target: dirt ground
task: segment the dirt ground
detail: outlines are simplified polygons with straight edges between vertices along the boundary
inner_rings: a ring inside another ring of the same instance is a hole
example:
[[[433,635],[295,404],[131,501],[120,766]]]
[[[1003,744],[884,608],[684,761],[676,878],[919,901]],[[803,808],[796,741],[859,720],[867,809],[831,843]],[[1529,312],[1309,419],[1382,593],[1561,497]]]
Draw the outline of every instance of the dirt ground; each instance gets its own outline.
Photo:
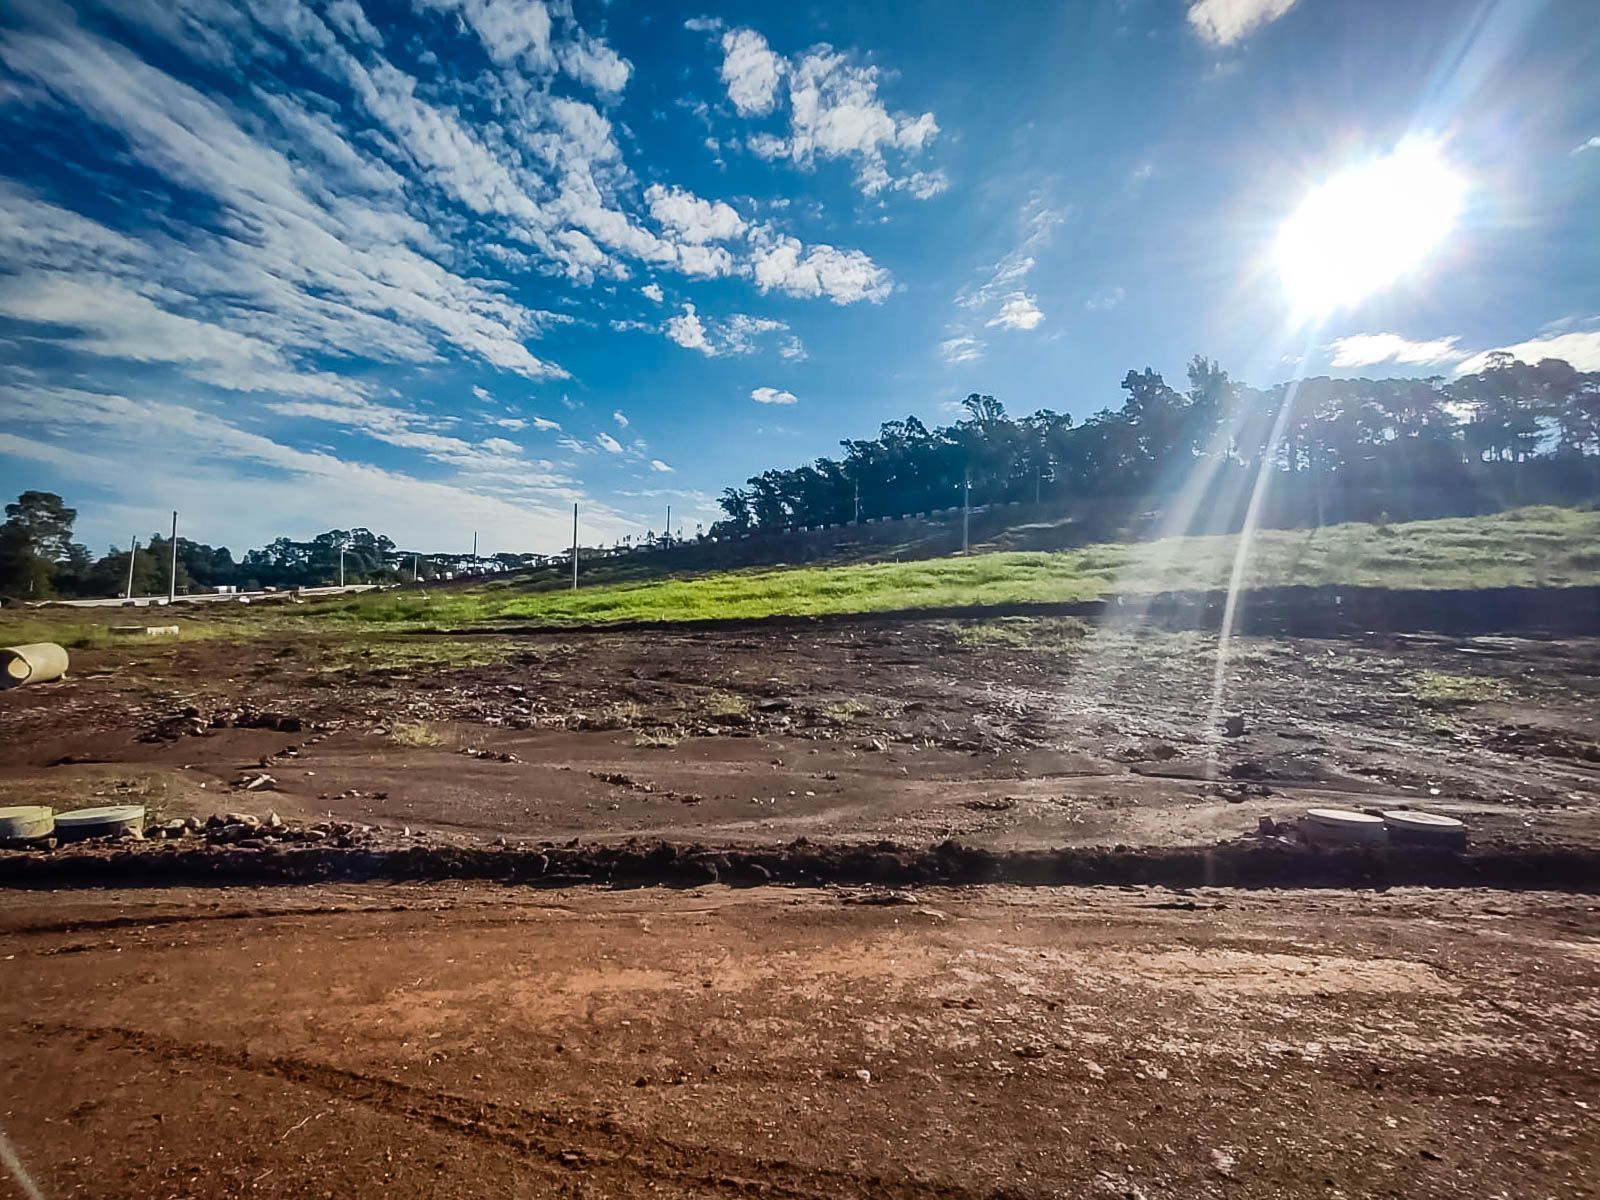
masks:
[[[246,812],[377,829],[347,850],[286,849],[370,861],[419,851],[436,864],[505,858],[513,877],[548,862],[538,888],[479,882],[326,882],[254,888],[236,882],[280,850],[272,836],[214,843],[199,835],[141,846],[12,850],[0,910],[0,1130],[38,1193],[0,1174],[0,1197],[770,1196],[775,1197],[1600,1197],[1600,899],[1579,891],[909,887],[767,886],[749,863],[710,887],[632,887],[617,864],[679,853],[656,840],[800,855],[901,863],[878,842],[951,855],[1082,847],[1089,856],[1265,854],[1314,867],[1322,852],[1236,839],[1313,803],[1434,809],[1465,819],[1477,854],[1583,864],[1600,841],[1600,641],[1502,638],[1235,639],[1215,702],[1216,638],[1029,620],[852,622],[712,631],[455,636],[333,633],[110,646],[76,653],[68,681],[0,693],[0,804],[142,802],[156,819]],[[234,886],[47,889],[120,863],[208,863]],[[719,879],[712,848],[641,879]]]
[[[978,888],[893,894],[831,890],[562,891],[440,885],[12,894],[0,909],[0,1127],[45,1197],[863,1196],[890,1197],[1576,1197],[1600,1195],[1600,910],[1594,897],[1472,891],[1361,893]]]
[[[1223,704],[1212,706],[1216,638],[1196,633],[1089,631],[1069,620],[863,622],[820,628],[474,637],[326,635],[115,646],[76,653],[69,681],[0,694],[0,804],[142,802],[161,816],[276,810],[289,820],[333,816],[432,841],[667,838],[725,843],[891,839],[914,846],[951,838],[992,847],[1209,844],[1255,830],[1259,816],[1293,816],[1310,804],[1425,807],[1464,818],[1476,840],[1600,845],[1600,641],[1509,638],[1235,639],[1224,674]],[[1241,737],[1216,733],[1226,715],[1244,718]]]

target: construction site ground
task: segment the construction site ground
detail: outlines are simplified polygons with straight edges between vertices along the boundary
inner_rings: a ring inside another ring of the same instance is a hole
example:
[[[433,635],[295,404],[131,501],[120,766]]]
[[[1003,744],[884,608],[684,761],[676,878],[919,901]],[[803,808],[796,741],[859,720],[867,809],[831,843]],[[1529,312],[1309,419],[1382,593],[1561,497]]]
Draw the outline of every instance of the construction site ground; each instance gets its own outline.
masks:
[[[0,1196],[216,1196],[1553,1197],[1600,1195],[1600,879],[1568,881],[1563,890],[934,886],[736,886],[578,886],[550,877],[541,888],[471,879],[230,886],[231,865],[280,852],[269,837],[216,845],[188,834],[183,841],[0,850],[0,881],[49,880],[14,864],[105,863],[176,853],[219,856],[215,887],[13,887],[0,893],[0,1128],[27,1180],[0,1179]],[[0,694],[0,804],[145,804],[152,820],[274,812],[292,828],[372,826],[373,845],[452,855],[692,843],[756,856],[775,847],[977,846],[1000,854],[1058,847],[1131,854],[1236,845],[1312,806],[1431,809],[1466,821],[1474,853],[1589,853],[1600,847],[1600,641],[1527,637],[1235,638],[1218,677],[1216,637],[1037,620],[862,621],[738,630],[373,635],[351,630],[109,644],[76,652],[68,680]]]
[[[1579,1197],[1600,1195],[1600,945],[1595,898],[1543,893],[981,888],[900,893],[778,888],[540,892],[481,884],[12,894],[0,910],[0,1123],[39,1194],[51,1197],[703,1197]]]

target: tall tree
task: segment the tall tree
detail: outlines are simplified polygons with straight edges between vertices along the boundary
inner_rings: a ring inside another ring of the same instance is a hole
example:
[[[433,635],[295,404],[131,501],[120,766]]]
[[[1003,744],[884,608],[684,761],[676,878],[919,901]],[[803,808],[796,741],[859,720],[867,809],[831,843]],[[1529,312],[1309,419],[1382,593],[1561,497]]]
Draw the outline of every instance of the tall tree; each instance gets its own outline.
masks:
[[[71,534],[77,514],[55,493],[31,490],[20,493],[17,501],[5,506],[6,520],[0,527],[0,591],[33,597],[51,595],[57,565],[69,561],[73,553]]]

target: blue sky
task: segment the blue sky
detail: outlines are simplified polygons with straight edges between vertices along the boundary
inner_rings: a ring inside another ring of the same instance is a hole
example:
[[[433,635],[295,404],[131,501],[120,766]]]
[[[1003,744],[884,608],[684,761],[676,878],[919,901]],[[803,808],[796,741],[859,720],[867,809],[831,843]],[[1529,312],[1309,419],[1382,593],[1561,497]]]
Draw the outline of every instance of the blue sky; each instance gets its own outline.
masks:
[[[364,524],[424,550],[541,550],[564,544],[577,500],[589,542],[674,525],[715,519],[714,494],[766,467],[796,465],[907,412],[937,422],[970,390],[1083,416],[1118,402],[1121,375],[1149,364],[1178,383],[1189,355],[1204,352],[1258,386],[1302,373],[1452,373],[1501,346],[1600,369],[1600,28],[1590,1],[1124,0],[1119,3],[585,4],[508,0],[10,0],[0,22],[0,487],[57,489],[80,509],[80,533],[97,550],[182,510],[187,535],[239,549],[275,537]],[[1459,224],[1421,267],[1374,297],[1307,322],[1295,315],[1271,261],[1277,228],[1320,180],[1411,139],[1427,139],[1467,185]]]

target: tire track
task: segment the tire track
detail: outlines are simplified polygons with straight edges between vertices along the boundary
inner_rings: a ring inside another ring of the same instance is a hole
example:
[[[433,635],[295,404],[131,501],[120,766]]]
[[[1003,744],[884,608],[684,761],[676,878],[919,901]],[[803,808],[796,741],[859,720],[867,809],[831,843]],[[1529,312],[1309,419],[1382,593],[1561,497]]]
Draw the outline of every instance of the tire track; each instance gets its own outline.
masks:
[[[846,1195],[882,1200],[1025,1200],[1031,1194],[1013,1189],[975,1190],[958,1184],[810,1166],[785,1159],[771,1159],[703,1145],[687,1145],[627,1127],[614,1120],[549,1109],[534,1110],[460,1095],[287,1056],[260,1056],[209,1043],[190,1043],[123,1026],[89,1026],[65,1022],[31,1021],[25,1027],[39,1037],[75,1037],[158,1058],[239,1071],[286,1081],[391,1117],[427,1125],[443,1133],[470,1138],[560,1171],[601,1172],[646,1183],[666,1182],[709,1193],[771,1197],[775,1200],[829,1200]]]

